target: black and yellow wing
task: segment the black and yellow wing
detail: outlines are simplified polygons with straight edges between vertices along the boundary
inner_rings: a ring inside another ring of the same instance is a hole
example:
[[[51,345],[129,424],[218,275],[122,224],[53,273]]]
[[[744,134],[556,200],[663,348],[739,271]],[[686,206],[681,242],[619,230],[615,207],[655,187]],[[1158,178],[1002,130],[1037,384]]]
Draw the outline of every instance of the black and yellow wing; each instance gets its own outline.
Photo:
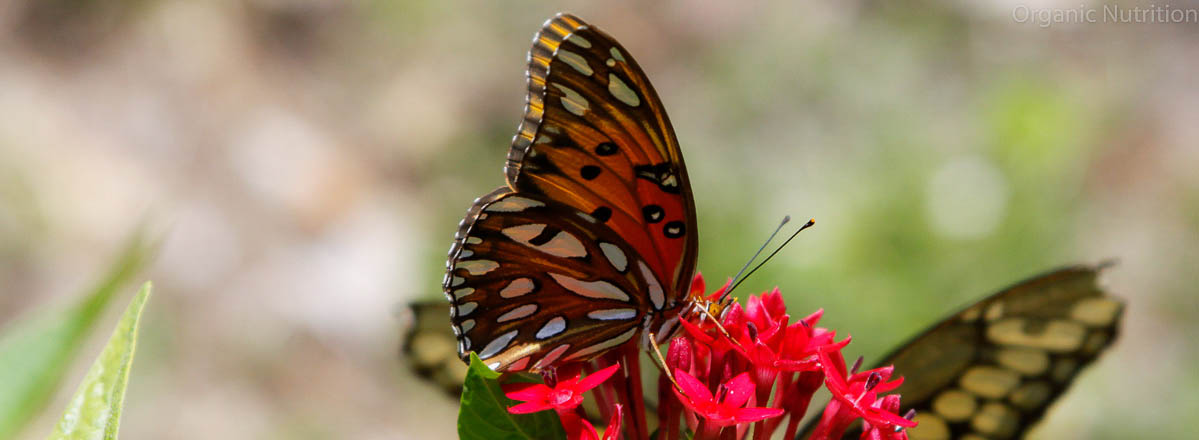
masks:
[[[402,341],[401,356],[411,370],[441,388],[450,398],[457,400],[461,394],[466,367],[458,356],[457,349],[457,339],[448,323],[449,305],[443,298],[410,303],[402,316],[401,323],[404,328]]]
[[[894,365],[897,374],[904,376],[906,382],[894,392],[902,395],[901,415],[915,408],[919,425],[908,432],[910,439],[998,439],[1021,438],[1044,416],[1048,408],[1069,386],[1082,369],[1094,361],[1116,338],[1124,304],[1103,290],[1096,281],[1103,265],[1067,267],[1025,280],[986,298],[936,324],[883,359],[878,365]]]

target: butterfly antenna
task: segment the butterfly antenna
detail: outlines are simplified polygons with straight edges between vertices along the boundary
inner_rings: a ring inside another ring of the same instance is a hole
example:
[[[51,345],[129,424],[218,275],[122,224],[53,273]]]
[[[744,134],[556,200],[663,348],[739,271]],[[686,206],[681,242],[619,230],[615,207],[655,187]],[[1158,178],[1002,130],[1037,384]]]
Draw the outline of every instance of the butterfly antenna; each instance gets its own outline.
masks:
[[[675,387],[677,389],[681,391],[682,390],[669,368],[662,354],[660,349],[656,343],[650,344],[653,348],[653,352],[656,356],[655,360],[658,361],[660,368],[664,374]],[[649,332],[649,337],[651,341],[656,341],[656,337],[653,332]]]
[[[761,253],[766,247],[775,237],[785,224],[787,224],[791,219],[790,215],[786,215],[769,237],[733,278],[730,282],[735,283],[733,286],[740,283],[738,281],[753,262]],[[721,300],[722,300],[728,296],[732,289],[730,288],[722,295]]]
[[[739,286],[744,280],[749,278],[755,272],[765,264],[772,258],[802,231],[814,225],[814,219],[810,219],[810,220],[793,233],[784,243],[777,248],[755,267],[744,277],[732,284],[732,286],[722,295],[722,299]],[[790,218],[784,220],[784,223]],[[772,239],[775,234],[772,234]],[[774,232],[777,233],[778,229]]]

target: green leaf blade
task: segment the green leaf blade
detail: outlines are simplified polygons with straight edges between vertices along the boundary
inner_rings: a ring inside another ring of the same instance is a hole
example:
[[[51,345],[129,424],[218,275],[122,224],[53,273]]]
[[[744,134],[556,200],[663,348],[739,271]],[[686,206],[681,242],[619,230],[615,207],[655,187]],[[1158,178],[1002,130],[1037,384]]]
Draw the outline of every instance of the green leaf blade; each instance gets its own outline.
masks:
[[[461,440],[483,440],[492,439],[515,440],[542,439],[563,439],[565,435],[557,416],[551,410],[530,414],[517,415],[508,413],[507,408],[517,402],[505,397],[498,381],[500,374],[487,367],[473,352],[470,364],[464,384],[458,420],[458,435]]]
[[[135,352],[139,325],[142,312],[151,292],[151,283],[146,283],[128,307],[104,349],[85,377],[52,434],[47,438],[51,440],[116,440],[124,397]]]
[[[63,310],[41,313],[22,320],[6,328],[0,338],[0,439],[13,438],[37,414],[49,403],[76,355],[121,287],[143,268],[150,257],[152,246],[141,232],[129,240],[121,255],[103,279],[77,303]]]

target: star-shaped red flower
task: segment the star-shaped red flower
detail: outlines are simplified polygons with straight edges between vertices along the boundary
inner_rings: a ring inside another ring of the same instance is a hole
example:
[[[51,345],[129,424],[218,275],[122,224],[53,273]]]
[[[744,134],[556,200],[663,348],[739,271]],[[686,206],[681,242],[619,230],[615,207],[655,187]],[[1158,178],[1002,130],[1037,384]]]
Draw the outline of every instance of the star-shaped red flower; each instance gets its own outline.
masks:
[[[743,407],[754,394],[755,387],[748,373],[741,373],[718,387],[717,395],[713,395],[703,383],[681,369],[675,369],[675,376],[681,390],[674,391],[685,407],[694,412],[713,426],[726,426],[739,423],[753,422],[781,415],[785,410],[775,408]]]
[[[553,409],[560,412],[572,410],[581,404],[584,393],[599,385],[612,376],[619,367],[619,363],[594,373],[582,379],[577,375],[573,378],[559,381],[553,388],[543,384],[520,383],[503,385],[506,396],[511,399],[525,402],[508,408],[508,412],[514,414],[523,414],[536,412],[549,409]]]

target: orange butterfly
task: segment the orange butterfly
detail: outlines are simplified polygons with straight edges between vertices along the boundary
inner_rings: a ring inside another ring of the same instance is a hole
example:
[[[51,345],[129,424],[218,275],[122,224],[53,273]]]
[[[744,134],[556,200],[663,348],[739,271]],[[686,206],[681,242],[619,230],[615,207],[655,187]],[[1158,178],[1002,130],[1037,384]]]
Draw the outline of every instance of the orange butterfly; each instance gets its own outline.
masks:
[[[561,363],[588,360],[631,341],[662,343],[676,332],[678,320],[702,300],[688,296],[697,258],[696,216],[692,194],[679,145],[658,96],[633,57],[610,36],[572,15],[561,14],[547,21],[535,37],[529,54],[527,107],[506,160],[507,185],[476,200],[461,223],[449,253],[443,289],[451,303],[451,320],[462,358],[472,351],[496,371],[537,371]]]

